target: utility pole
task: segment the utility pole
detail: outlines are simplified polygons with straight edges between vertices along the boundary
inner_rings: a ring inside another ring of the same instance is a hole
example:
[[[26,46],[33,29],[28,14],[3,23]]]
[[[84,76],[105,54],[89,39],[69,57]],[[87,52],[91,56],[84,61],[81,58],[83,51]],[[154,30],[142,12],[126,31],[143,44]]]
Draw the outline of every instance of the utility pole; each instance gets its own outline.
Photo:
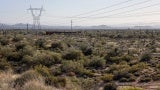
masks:
[[[71,32],[73,29],[73,21],[71,19]]]
[[[38,29],[38,30],[41,29],[40,20],[41,14],[42,16],[42,11],[44,11],[43,6],[40,8],[32,8],[31,5],[29,9],[26,10],[30,10],[33,18],[33,29]],[[39,12],[38,14],[36,13]],[[36,14],[37,14],[37,15],[36,16]],[[36,27],[37,27],[38,28],[36,28]]]
[[[29,25],[27,23],[27,35],[29,33],[28,30],[29,28],[28,27]]]

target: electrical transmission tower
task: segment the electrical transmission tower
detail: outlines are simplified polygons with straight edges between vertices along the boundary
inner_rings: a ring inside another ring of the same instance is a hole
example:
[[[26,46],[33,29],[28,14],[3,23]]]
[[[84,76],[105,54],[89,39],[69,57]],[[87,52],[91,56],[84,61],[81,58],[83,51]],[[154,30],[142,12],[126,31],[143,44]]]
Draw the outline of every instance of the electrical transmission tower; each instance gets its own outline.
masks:
[[[30,6],[31,7],[27,10],[30,10],[33,18],[33,29],[41,29],[40,20],[41,14],[42,16],[42,11],[44,11],[43,6],[40,8],[33,8]]]

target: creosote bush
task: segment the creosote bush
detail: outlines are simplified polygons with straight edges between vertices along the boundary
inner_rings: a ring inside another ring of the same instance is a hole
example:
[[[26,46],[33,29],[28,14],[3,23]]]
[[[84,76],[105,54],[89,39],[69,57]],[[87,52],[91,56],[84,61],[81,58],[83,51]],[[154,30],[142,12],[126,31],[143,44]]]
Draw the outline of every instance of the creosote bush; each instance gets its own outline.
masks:
[[[111,82],[107,83],[105,84],[107,85],[105,85],[103,90],[117,90],[117,85],[115,83]]]
[[[64,59],[69,60],[76,60],[74,61],[81,60],[83,57],[83,53],[81,51],[77,50],[70,50],[72,51],[68,51],[63,57]]]
[[[88,66],[90,67],[97,68],[102,68],[106,65],[106,61],[102,58],[98,57],[94,57],[96,58],[92,58],[94,59],[90,61]]]
[[[54,51],[57,50],[64,50],[65,48],[65,47],[64,43],[60,42],[53,42],[51,45],[50,49]]]
[[[45,81],[47,85],[49,85],[54,86],[59,88],[64,87],[66,86],[67,82],[66,78],[64,77],[59,77],[49,76],[51,77],[47,77]]]
[[[7,60],[3,58],[1,59],[0,60],[0,72],[1,70],[3,71],[7,70],[6,71],[10,69],[11,69],[11,65],[10,65],[8,61],[7,63]]]
[[[146,62],[151,60],[151,58],[150,54],[146,53],[142,55],[141,60],[141,61]]]

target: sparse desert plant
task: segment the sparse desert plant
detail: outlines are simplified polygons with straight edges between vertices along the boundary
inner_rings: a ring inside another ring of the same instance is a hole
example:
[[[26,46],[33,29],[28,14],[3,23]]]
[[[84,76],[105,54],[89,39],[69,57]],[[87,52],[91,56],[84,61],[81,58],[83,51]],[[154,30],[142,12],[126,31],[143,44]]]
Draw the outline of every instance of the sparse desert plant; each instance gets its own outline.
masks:
[[[10,69],[11,69],[11,65],[10,65],[8,61],[7,63],[7,60],[3,58],[1,59],[0,60],[0,71],[3,70],[1,71],[6,71]]]
[[[81,49],[83,53],[83,54],[87,56],[92,54],[93,53],[93,49],[90,47],[84,45],[80,47],[82,48]]]
[[[64,77],[60,77],[48,76],[50,77],[46,77],[45,82],[48,86],[49,85],[54,86],[59,88],[64,87],[66,86],[67,82],[66,78]]]
[[[7,45],[11,42],[10,41],[9,39],[5,37],[1,37],[0,40],[0,44],[3,45]]]
[[[34,70],[40,74],[41,75],[45,77],[49,77],[50,75],[49,69],[45,66],[41,65],[38,65],[34,67]]]
[[[65,47],[64,43],[60,42],[53,42],[51,45],[50,49],[55,51],[56,50],[61,50],[61,51],[65,49]]]
[[[83,68],[84,68],[82,64],[78,62],[69,61],[65,61],[64,63],[63,61],[61,68],[62,72],[67,72],[65,73],[72,72],[78,73],[83,70]]]
[[[81,51],[77,50],[70,50],[72,51],[68,51],[63,57],[64,59],[69,60],[76,60],[74,61],[81,60],[83,57],[83,55]]]
[[[151,55],[147,53],[146,53],[142,55],[141,60],[142,61],[146,62],[151,60]]]
[[[43,80],[41,76],[39,76],[41,75],[36,72],[32,70],[24,72],[21,76],[17,78],[12,82],[14,87],[22,87],[22,86],[26,84],[24,83],[26,83],[33,80],[41,80],[39,81]]]
[[[144,90],[142,88],[136,87],[126,86],[124,86],[117,89],[118,90]]]
[[[103,90],[117,90],[117,85],[115,83],[111,82],[110,83],[106,83],[106,85],[105,85]]]
[[[40,48],[44,48],[45,46],[45,40],[43,39],[38,39],[35,43],[36,46]]]
[[[61,54],[47,51],[41,51],[43,52],[37,52],[33,57],[34,59],[34,63],[37,65],[41,64],[46,66],[49,67],[55,64],[61,63],[62,58],[61,55]]]
[[[90,67],[97,68],[102,68],[106,65],[106,61],[102,58],[100,57],[97,57],[93,58],[93,60],[91,60],[88,66]]]
[[[113,80],[113,75],[111,74],[106,74],[100,78],[105,82],[109,82]]]

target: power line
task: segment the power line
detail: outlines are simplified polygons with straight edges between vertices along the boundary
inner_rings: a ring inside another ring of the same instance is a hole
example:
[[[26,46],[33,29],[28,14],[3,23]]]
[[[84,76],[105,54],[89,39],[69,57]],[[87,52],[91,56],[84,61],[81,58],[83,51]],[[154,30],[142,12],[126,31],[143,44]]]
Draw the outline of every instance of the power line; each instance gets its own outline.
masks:
[[[115,6],[119,6],[119,5],[125,4],[125,3],[128,3],[128,2],[134,1],[134,0],[127,0],[119,3],[114,4],[110,6],[108,6],[103,8],[100,8],[101,9],[93,10],[93,11],[86,12],[84,13],[72,16],[72,17],[77,17],[77,16],[86,15],[86,14],[90,14],[90,13],[98,12],[98,11],[102,11],[102,10],[108,9],[108,8],[111,8]],[[68,19],[68,18],[71,18],[71,17],[59,17],[60,19],[64,19],[67,18]],[[53,17],[50,17],[50,18],[53,18]],[[55,18],[55,17],[54,18]]]
[[[160,13],[160,12],[156,11],[157,12],[149,12],[141,14],[137,13],[134,13],[134,15],[132,14],[128,14],[120,16],[112,16],[110,15],[106,17],[107,16],[97,17],[89,17],[86,19],[93,19],[106,18],[116,18],[129,17],[134,17],[141,16],[154,15],[159,15]],[[82,19],[87,17],[74,17],[77,18]]]
[[[95,10],[87,12],[80,14],[72,16],[74,17],[80,16],[84,15],[96,12],[104,10],[115,6],[119,6],[119,5],[127,3],[132,1],[134,0],[126,0],[128,1],[124,1],[119,3],[113,4],[113,5],[102,8]]]
[[[146,3],[151,1],[153,0],[144,0],[146,1],[136,3],[134,4],[123,7],[116,9],[105,12],[103,12],[91,15],[87,16],[83,17],[85,18],[88,18],[89,17],[98,15],[112,12],[117,11],[123,9],[124,9],[134,6]]]
[[[155,4],[143,7],[135,9],[122,12],[114,14],[113,14],[106,16],[98,17],[101,18],[109,18],[109,16],[112,16],[122,14],[135,11],[147,8],[153,7],[159,5],[160,5],[160,3],[156,3],[158,4]],[[87,21],[85,20],[78,20],[81,21]],[[87,17],[86,17],[84,18],[89,18]]]

